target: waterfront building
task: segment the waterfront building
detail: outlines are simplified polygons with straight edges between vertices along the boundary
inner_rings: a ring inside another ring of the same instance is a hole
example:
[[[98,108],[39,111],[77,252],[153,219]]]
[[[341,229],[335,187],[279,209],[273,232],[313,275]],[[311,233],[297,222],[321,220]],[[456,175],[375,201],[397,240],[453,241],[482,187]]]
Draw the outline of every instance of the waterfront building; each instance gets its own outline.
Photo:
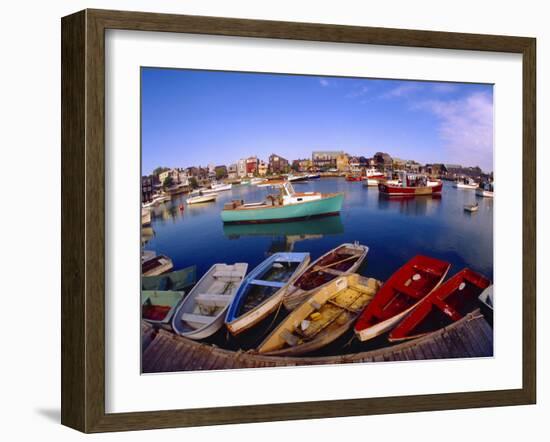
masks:
[[[312,159],[313,167],[317,170],[325,171],[331,169],[336,169],[337,165],[337,160],[338,156],[345,153],[342,151],[312,151]]]
[[[255,156],[251,156],[253,157],[249,157],[246,161],[246,171],[247,175],[251,177],[255,175],[258,171],[258,165],[259,161],[257,157]]]
[[[183,184],[187,185],[189,177],[186,170],[178,168],[174,168],[163,172],[159,173],[159,178],[160,184],[163,184],[168,177],[171,177],[173,184]]]
[[[388,153],[382,152],[377,152],[374,156],[373,158],[375,162],[377,168],[381,170],[388,170],[392,168],[393,163],[392,158]]]
[[[359,173],[361,170],[361,165],[358,157],[351,156],[353,157],[349,157],[349,171],[352,173]]]
[[[259,176],[263,176],[267,175],[268,169],[268,164],[262,160],[261,159],[258,163],[258,170],[257,172]]]
[[[297,172],[306,172],[311,170],[312,168],[312,162],[310,159],[306,158],[307,159],[301,159],[293,160],[292,167],[293,170]]]
[[[142,196],[141,201],[143,202],[147,202],[151,200],[153,195],[154,187],[153,176],[142,176],[141,180],[142,192]]]
[[[238,176],[238,170],[237,163],[233,163],[229,165],[227,169],[228,178],[231,179],[236,179]]]
[[[269,158],[269,170],[271,174],[276,174],[287,173],[289,169],[289,161],[281,156],[275,154],[271,154]]]
[[[247,175],[246,159],[239,159],[237,163],[237,176],[240,178],[246,177]]]
[[[433,164],[426,164],[423,168],[423,172],[429,175],[437,177],[446,175],[447,170],[444,165],[444,164],[439,163],[435,163]]]
[[[340,172],[348,172],[349,170],[349,157],[346,153],[342,153],[337,156],[336,161],[336,167],[339,173]]]

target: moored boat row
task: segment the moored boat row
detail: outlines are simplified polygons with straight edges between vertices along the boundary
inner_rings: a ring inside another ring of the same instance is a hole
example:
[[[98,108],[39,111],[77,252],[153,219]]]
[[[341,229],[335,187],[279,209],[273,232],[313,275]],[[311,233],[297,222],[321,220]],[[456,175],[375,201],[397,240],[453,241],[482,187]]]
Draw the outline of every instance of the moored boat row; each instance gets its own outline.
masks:
[[[439,329],[458,320],[475,309],[480,295],[491,284],[487,278],[469,269],[464,269],[445,282],[445,278],[451,267],[450,263],[431,257],[415,256],[394,273],[385,283],[356,273],[368,254],[368,247],[357,243],[339,245],[311,263],[309,253],[274,253],[247,274],[248,265],[244,263],[213,265],[185,297],[184,292],[188,285],[173,286],[171,291],[158,290],[160,286],[157,280],[142,292],[143,308],[143,319],[166,328],[168,322],[175,333],[191,339],[206,339],[225,326],[234,337],[252,329],[265,335],[255,351],[262,354],[295,356],[315,351],[333,342],[353,328],[354,334],[360,341],[367,341],[384,334],[389,343],[416,338]],[[289,314],[273,328],[258,328],[260,323],[275,315],[274,322],[283,306]]]

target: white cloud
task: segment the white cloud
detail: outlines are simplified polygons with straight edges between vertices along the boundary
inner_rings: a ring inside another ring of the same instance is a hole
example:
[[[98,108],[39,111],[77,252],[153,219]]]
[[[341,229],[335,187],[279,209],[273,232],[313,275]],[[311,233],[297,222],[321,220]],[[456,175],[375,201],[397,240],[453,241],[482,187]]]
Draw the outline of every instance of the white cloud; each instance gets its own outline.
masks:
[[[433,113],[440,121],[439,134],[444,144],[449,162],[458,163],[469,166],[479,165],[485,171],[493,171],[493,107],[492,96],[486,93],[478,92],[461,99],[448,101],[438,100],[429,100],[416,105],[415,109],[422,109]]]
[[[456,86],[452,84],[446,83],[439,83],[441,84],[437,84],[433,85],[433,91],[437,93],[450,93],[455,91],[456,90]]]
[[[422,89],[421,85],[413,83],[406,83],[400,85],[381,95],[381,98],[387,98],[385,99],[394,98],[398,98],[407,96],[412,94]]]
[[[346,95],[347,98],[356,98],[365,96],[370,90],[370,88],[366,86],[362,86],[355,89],[347,94]]]
[[[323,78],[320,78],[319,81],[320,85],[324,87],[328,87],[330,84],[330,83],[327,79]]]

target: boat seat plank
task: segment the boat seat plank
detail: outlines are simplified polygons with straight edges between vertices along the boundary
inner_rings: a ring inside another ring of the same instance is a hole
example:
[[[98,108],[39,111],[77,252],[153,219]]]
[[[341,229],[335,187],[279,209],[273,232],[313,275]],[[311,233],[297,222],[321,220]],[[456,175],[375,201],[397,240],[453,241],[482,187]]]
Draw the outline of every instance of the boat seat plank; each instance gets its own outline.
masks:
[[[264,286],[277,288],[281,288],[285,286],[286,284],[285,282],[271,281],[254,279],[250,281],[250,284]]]
[[[213,272],[213,277],[217,279],[224,278],[237,279],[241,279],[242,275],[242,273],[233,271],[229,271],[220,270]]]
[[[187,323],[194,328],[198,328],[211,323],[214,318],[212,316],[192,314],[190,313],[185,313],[181,315],[181,320]]]
[[[421,292],[403,284],[402,285],[396,286],[395,289],[401,293],[410,297],[413,298],[417,299],[421,297]]]
[[[313,269],[316,271],[333,275],[338,276],[345,274],[345,272],[329,268],[324,268],[320,266],[317,266]]]
[[[195,299],[195,300],[199,305],[207,307],[225,307],[230,303],[232,299],[232,295],[218,294],[204,293],[206,294],[198,294]]]

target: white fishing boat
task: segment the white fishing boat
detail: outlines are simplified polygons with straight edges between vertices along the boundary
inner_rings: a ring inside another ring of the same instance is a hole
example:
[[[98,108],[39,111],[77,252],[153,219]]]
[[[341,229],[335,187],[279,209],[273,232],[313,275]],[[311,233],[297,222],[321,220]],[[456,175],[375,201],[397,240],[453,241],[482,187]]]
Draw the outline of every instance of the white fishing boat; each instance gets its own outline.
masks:
[[[171,196],[158,194],[153,196],[152,200],[144,203],[142,203],[142,208],[148,208],[159,205],[160,203],[168,201],[172,198],[169,197]]]
[[[217,193],[211,193],[205,194],[203,190],[199,190],[199,191],[192,192],[189,197],[186,201],[188,205],[203,203],[215,201],[218,195]]]
[[[265,178],[253,178],[250,180],[250,184],[253,185],[257,185],[266,181],[268,180]]]
[[[199,281],[176,310],[172,318],[172,328],[178,334],[194,340],[208,338],[223,326],[227,310],[236,292],[239,288],[246,274],[248,267],[248,263],[236,263],[232,265],[224,264],[214,264]]]
[[[476,190],[476,195],[482,197],[486,197],[493,198],[494,190],[494,183],[490,183],[484,182],[485,183],[480,183],[478,188]]]
[[[457,179],[453,185],[453,187],[461,189],[466,189],[475,190],[479,185],[479,184],[469,177],[464,177]]]
[[[213,183],[210,190],[216,192],[227,191],[232,189],[232,185],[231,183],[227,184],[223,183]]]

